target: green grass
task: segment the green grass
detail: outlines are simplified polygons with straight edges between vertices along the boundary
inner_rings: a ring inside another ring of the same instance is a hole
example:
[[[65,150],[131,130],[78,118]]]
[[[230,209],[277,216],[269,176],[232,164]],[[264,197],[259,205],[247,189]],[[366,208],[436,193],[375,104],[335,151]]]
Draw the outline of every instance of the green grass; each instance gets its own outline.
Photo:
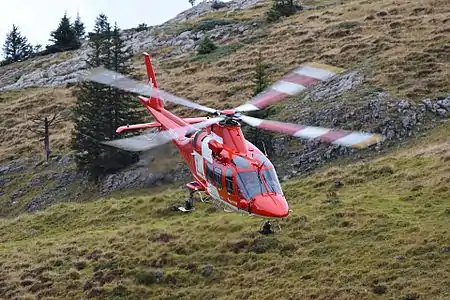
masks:
[[[435,150],[448,139],[445,134],[449,125],[444,125],[426,139],[413,141],[407,149],[396,150],[390,154],[371,161],[325,167],[311,176],[284,183],[283,187],[293,213],[281,223],[282,232],[272,236],[262,236],[256,233],[261,219],[216,210],[206,204],[199,204],[193,213],[185,215],[167,210],[171,204],[183,202],[185,191],[173,188],[165,192],[164,188],[118,192],[108,198],[81,204],[59,204],[39,213],[21,215],[15,218],[0,220],[0,298],[22,298],[45,297],[83,299],[96,296],[108,299],[303,299],[446,299],[450,293],[449,256],[450,237],[449,154],[445,146],[438,156],[426,151],[431,144]],[[337,178],[344,183],[334,199],[328,198],[327,193]],[[204,270],[209,263],[213,266],[212,273],[207,275]]]
[[[232,43],[221,46],[218,46],[213,52],[206,54],[198,54],[191,59],[191,61],[192,61],[214,62],[233,53],[240,49],[244,46],[244,44],[237,42],[236,43]]]

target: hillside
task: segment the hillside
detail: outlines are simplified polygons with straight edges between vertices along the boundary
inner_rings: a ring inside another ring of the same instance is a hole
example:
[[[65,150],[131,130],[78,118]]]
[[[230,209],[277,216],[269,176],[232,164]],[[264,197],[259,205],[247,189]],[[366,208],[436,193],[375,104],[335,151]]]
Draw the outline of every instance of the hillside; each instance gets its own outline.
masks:
[[[159,188],[120,192],[100,200],[83,204],[58,204],[45,211],[8,220],[0,220],[0,298],[32,299],[36,297],[82,299],[90,298],[115,299],[363,299],[445,300],[450,296],[450,269],[449,186],[450,170],[448,163],[450,156],[449,140],[446,134],[450,128],[447,123],[433,130],[433,135],[410,142],[407,147],[375,160],[325,167],[310,177],[287,182],[282,185],[294,213],[281,224],[282,232],[272,236],[263,236],[256,233],[261,220],[217,210],[206,204],[199,204],[193,214],[183,215],[168,211],[168,206],[183,201],[185,194],[178,190],[163,191]],[[344,183],[336,199],[327,198],[326,193],[337,178]]]
[[[251,81],[257,50],[261,50],[266,60],[271,63],[271,81],[275,80],[302,62],[313,60],[349,69],[364,69],[368,75],[366,82],[372,86],[384,89],[396,96],[409,98],[414,101],[448,95],[450,62],[449,55],[449,2],[444,0],[410,1],[379,0],[375,1],[353,1],[338,3],[331,1],[305,1],[307,9],[274,24],[264,24],[264,14],[270,6],[270,0],[244,10],[211,12],[194,19],[166,24],[139,33],[125,33],[136,50],[136,72],[144,77],[144,66],[139,51],[149,51],[153,55],[160,87],[175,94],[218,108],[229,107],[244,103],[250,97],[253,85]],[[58,54],[38,59],[32,63],[24,62],[0,68],[1,109],[0,113],[1,129],[7,129],[8,133],[1,136],[1,147],[0,161],[21,156],[23,152],[40,153],[40,143],[24,127],[28,113],[53,112],[70,107],[74,101],[70,88],[63,84],[71,84],[83,67],[84,48],[77,52]],[[221,46],[215,53],[204,56],[196,56],[193,50],[198,43],[198,37],[208,33]],[[55,129],[55,150],[63,151],[67,149],[70,129],[70,122]],[[176,107],[174,111],[191,116],[197,113]],[[11,138],[13,132],[19,132],[24,138]]]
[[[250,98],[257,51],[261,51],[270,68],[271,82],[303,62],[316,61],[346,68],[346,73],[269,108],[269,118],[301,124],[376,132],[388,137],[383,144],[364,150],[356,150],[276,135],[271,140],[275,152],[270,158],[274,163],[292,212],[282,223],[282,231],[271,237],[256,233],[263,220],[226,212],[205,203],[198,204],[194,212],[184,215],[169,211],[170,206],[186,199],[184,186],[191,177],[174,146],[168,145],[153,150],[135,166],[108,176],[95,186],[76,170],[69,150],[74,84],[85,68],[86,45],[75,51],[40,57],[0,68],[0,299],[15,299],[359,299],[450,300],[450,135],[450,33],[450,2],[445,0],[384,0],[304,1],[304,10],[275,23],[265,23],[265,14],[271,4],[269,0],[235,0],[226,8],[214,12],[208,3],[201,3],[164,24],[141,31],[126,28],[122,33],[135,52],[135,75],[145,78],[142,50],[151,53],[160,87],[172,93],[214,108],[229,108],[242,104]],[[47,115],[61,112],[66,120],[51,129],[51,145],[54,155],[49,163],[43,162],[41,140],[28,129],[31,115]],[[196,55],[199,39],[208,34],[219,47],[212,54]],[[199,116],[198,112],[171,105],[171,110],[183,116]],[[337,190],[337,197],[327,196],[337,181],[344,185]]]

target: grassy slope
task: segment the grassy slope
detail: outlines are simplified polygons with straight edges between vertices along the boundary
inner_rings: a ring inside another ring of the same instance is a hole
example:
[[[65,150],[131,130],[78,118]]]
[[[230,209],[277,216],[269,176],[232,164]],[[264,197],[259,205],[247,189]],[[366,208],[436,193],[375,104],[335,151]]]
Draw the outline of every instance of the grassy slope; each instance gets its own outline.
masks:
[[[42,153],[43,143],[38,139],[42,138],[28,129],[28,125],[35,129],[43,130],[43,124],[41,129],[32,122],[33,116],[37,115],[41,117],[48,116],[50,119],[54,113],[60,113],[73,106],[75,99],[72,93],[72,89],[62,88],[50,88],[30,88],[23,90],[0,92],[0,130],[2,133],[0,137],[1,148],[0,153],[0,162],[9,159],[13,159],[25,156],[29,156],[30,153]],[[66,151],[70,141],[70,134],[72,127],[72,122],[68,120],[55,125],[50,128],[51,149],[56,153]]]
[[[129,295],[128,299],[152,298],[158,299],[413,299],[447,299],[450,294],[450,256],[449,200],[450,156],[448,132],[450,125],[445,123],[428,137],[412,141],[408,147],[371,161],[326,167],[307,178],[286,182],[283,188],[294,212],[283,224],[283,233],[267,237],[255,234],[261,220],[217,211],[201,203],[191,215],[180,215],[166,210],[171,203],[183,201],[184,193],[172,187],[172,191],[148,190],[117,193],[110,198],[84,204],[60,204],[40,213],[0,221],[0,297],[22,296],[26,299],[36,295],[78,299],[98,295],[113,300]],[[336,178],[345,184],[338,192],[339,201],[330,201],[325,194]],[[203,266],[213,264],[212,275],[202,276]],[[159,270],[163,272],[163,277],[157,282]]]
[[[272,66],[271,80],[275,80],[300,63],[314,60],[347,68],[363,67],[372,72],[371,84],[385,88],[398,95],[404,95],[416,99],[447,93],[450,82],[449,34],[450,3],[444,0],[430,0],[417,2],[413,0],[398,1],[392,0],[360,1],[352,0],[340,5],[322,9],[301,12],[280,22],[261,29],[259,33],[244,42],[239,49],[231,36],[228,46],[203,59],[193,60],[192,53],[162,62],[155,57],[155,64],[160,87],[171,92],[217,108],[233,107],[243,103],[250,97],[253,87],[252,78],[257,49],[261,50]],[[74,100],[70,90],[49,88],[45,89],[28,89],[11,96],[9,92],[0,94],[5,99],[0,101],[0,129],[8,129],[1,139],[0,161],[10,158],[19,157],[25,152],[40,153],[42,145],[27,132],[23,123],[26,119],[24,112],[37,113],[41,110],[61,110],[72,105]],[[225,14],[216,12],[201,18],[248,20],[262,19],[271,2],[267,0],[265,5],[250,10]],[[67,150],[71,123],[66,123],[55,129],[55,150]],[[173,110],[186,116],[193,116],[201,113],[177,107]],[[140,55],[135,61],[138,67],[137,72],[143,76],[145,69]],[[193,26],[191,21],[184,24],[177,24],[176,31]],[[317,1],[310,4],[325,4],[333,1]],[[23,138],[11,137],[18,132],[23,133]]]

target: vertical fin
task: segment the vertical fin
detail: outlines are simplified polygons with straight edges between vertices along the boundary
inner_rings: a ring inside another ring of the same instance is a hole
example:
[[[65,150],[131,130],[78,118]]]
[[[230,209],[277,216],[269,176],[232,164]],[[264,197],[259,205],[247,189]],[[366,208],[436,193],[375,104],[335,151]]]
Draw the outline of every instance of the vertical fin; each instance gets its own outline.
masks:
[[[147,52],[144,52],[144,60],[146,68],[148,79],[148,84],[151,84],[153,87],[158,88],[156,78],[151,61],[150,56]],[[151,97],[149,101],[149,105],[153,108],[159,111],[163,109],[164,108],[163,101],[163,100],[158,97]]]

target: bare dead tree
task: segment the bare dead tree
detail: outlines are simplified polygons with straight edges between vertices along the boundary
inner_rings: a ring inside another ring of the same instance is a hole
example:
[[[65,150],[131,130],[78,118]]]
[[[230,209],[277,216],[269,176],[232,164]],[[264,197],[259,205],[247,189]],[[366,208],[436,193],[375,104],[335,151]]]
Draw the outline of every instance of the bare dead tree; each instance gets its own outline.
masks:
[[[33,132],[41,136],[43,138],[39,139],[44,141],[44,151],[47,163],[48,162],[51,154],[50,145],[50,127],[54,126],[64,120],[60,113],[55,113],[50,117],[46,116],[44,117],[36,115],[32,115],[29,119],[32,123],[31,125],[28,125],[28,129]]]

